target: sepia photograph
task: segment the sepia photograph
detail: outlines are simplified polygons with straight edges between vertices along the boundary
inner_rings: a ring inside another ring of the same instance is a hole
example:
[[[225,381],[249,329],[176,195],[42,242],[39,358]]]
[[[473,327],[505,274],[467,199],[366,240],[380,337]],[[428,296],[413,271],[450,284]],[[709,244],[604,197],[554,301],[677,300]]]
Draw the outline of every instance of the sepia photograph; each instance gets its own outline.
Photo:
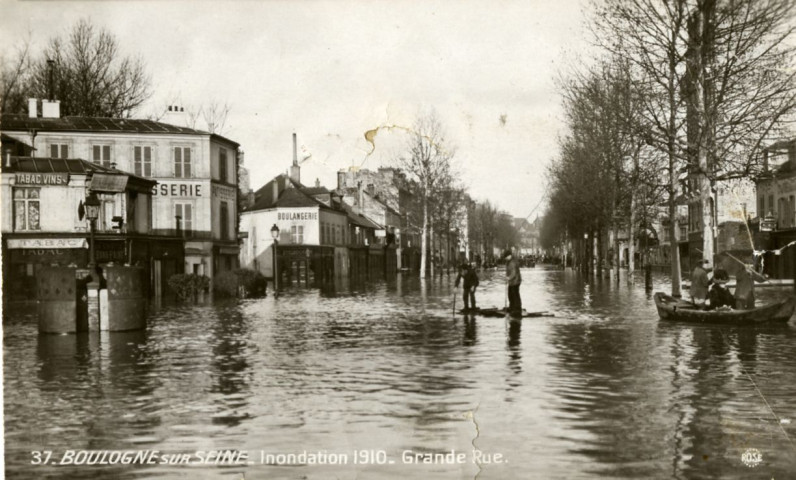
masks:
[[[0,235],[2,246],[2,473],[7,479],[346,479],[742,479],[785,480],[796,473],[796,0],[198,0],[0,0]]]

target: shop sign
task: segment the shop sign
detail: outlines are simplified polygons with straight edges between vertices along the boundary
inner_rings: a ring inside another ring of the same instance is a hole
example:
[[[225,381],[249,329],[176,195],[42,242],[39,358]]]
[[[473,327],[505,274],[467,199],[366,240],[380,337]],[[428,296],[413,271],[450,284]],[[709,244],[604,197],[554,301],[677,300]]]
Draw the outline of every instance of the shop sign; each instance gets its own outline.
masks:
[[[97,262],[111,262],[124,263],[127,259],[125,245],[125,241],[95,241],[95,258]]]
[[[207,195],[201,183],[183,183],[159,182],[152,190],[152,196],[159,196],[182,197],[201,197]]]
[[[304,212],[278,212],[278,220],[318,220],[318,211],[306,211]]]
[[[236,201],[236,196],[235,189],[230,187],[223,186],[217,185],[212,185],[212,196],[215,198],[219,198],[223,200]]]
[[[15,173],[15,185],[47,185],[64,186],[68,185],[69,175],[68,173],[57,172],[59,173]]]
[[[87,248],[87,242],[85,238],[49,238],[31,239],[27,238],[25,239],[11,239],[7,240],[7,245],[9,249],[62,249]]]

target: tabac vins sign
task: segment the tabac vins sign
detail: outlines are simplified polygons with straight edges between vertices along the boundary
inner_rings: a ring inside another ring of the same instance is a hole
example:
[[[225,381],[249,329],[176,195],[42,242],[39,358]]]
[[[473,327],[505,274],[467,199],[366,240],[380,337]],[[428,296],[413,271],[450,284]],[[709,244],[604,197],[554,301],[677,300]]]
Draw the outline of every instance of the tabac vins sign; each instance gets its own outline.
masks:
[[[15,173],[15,185],[44,185],[65,186],[68,184],[69,174],[60,172],[56,173]]]

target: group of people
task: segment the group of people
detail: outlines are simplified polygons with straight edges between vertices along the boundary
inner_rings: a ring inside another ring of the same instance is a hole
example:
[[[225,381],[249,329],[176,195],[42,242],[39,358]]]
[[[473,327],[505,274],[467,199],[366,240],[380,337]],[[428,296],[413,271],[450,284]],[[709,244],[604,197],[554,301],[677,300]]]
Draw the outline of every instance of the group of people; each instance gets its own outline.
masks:
[[[519,291],[522,280],[519,261],[515,257],[510,249],[503,251],[502,259],[506,261],[506,271],[508,303],[507,312],[514,317],[522,316],[522,303]],[[477,309],[475,294],[476,289],[479,284],[479,280],[477,272],[473,265],[468,262],[464,262],[460,267],[455,283],[457,289],[461,283],[463,287],[463,297],[464,307],[465,311]]]
[[[702,260],[697,265],[692,273],[690,290],[692,301],[698,308],[710,310],[722,308],[749,309],[754,308],[755,303],[754,292],[754,281],[747,267],[739,269],[736,275],[736,286],[734,294],[730,292],[726,284],[729,280],[729,276],[726,270],[722,268],[716,268],[711,279],[708,273],[710,269],[708,260]]]

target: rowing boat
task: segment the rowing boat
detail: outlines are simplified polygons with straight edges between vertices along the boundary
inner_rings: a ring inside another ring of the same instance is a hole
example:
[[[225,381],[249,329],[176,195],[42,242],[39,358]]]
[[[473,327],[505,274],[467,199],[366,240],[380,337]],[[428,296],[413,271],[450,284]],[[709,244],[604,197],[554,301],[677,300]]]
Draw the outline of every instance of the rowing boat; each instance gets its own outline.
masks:
[[[697,323],[708,323],[742,325],[767,323],[768,322],[787,322],[791,317],[796,307],[796,297],[791,296],[779,302],[750,309],[704,310],[697,309],[692,303],[677,299],[658,291],[654,296],[655,303],[661,320]]]

